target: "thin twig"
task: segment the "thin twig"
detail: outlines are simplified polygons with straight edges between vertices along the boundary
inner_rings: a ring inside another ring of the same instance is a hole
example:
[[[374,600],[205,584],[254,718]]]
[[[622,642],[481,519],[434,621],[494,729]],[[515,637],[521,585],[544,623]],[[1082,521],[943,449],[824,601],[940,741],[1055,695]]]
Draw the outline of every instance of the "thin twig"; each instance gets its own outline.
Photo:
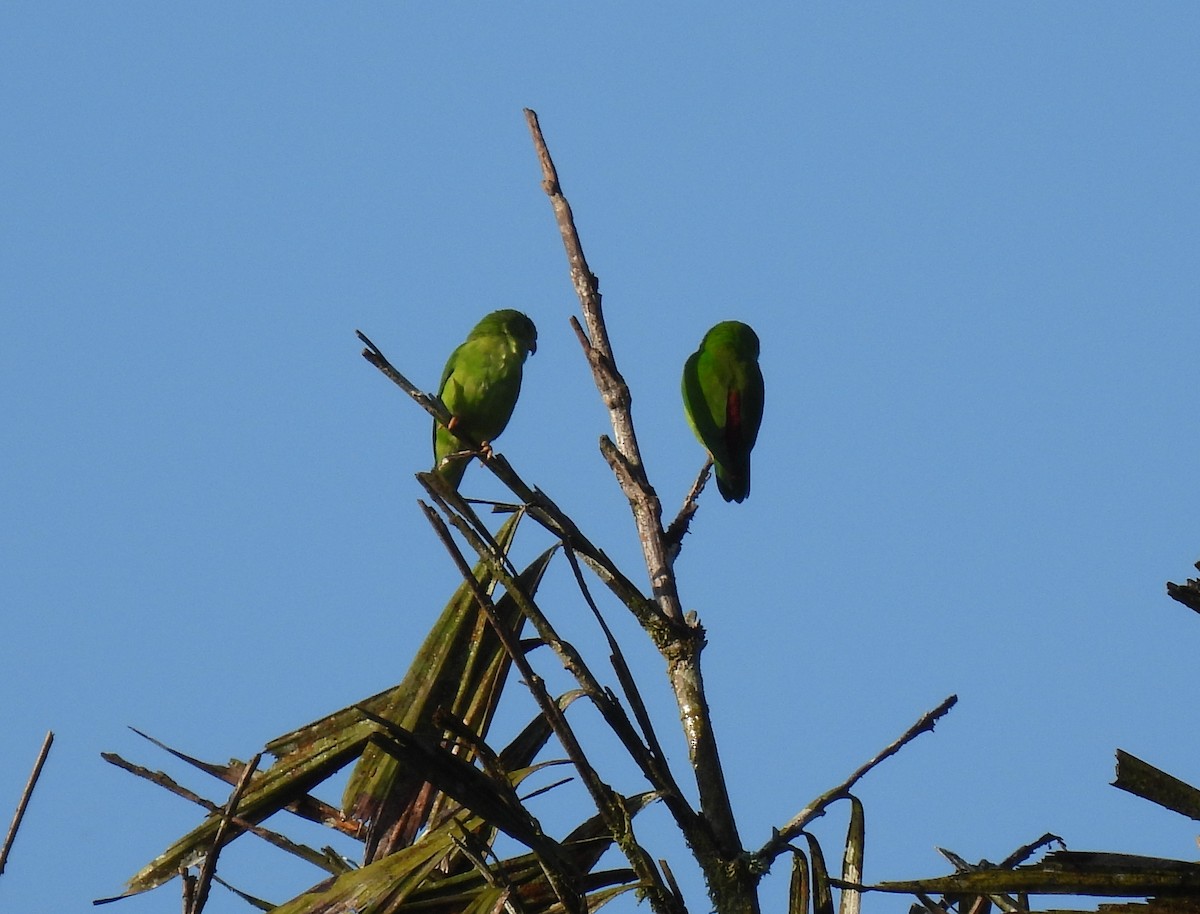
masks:
[[[439,398],[422,392],[387,360],[379,348],[361,331],[356,330],[355,333],[366,348],[362,352],[363,357],[402,389],[435,419],[445,425],[451,421],[452,415]],[[466,440],[460,433],[458,437],[462,440]],[[479,442],[468,442],[477,446]]]
[[[0,850],[0,875],[4,872],[7,859],[28,805],[33,791],[39,779],[54,739],[53,731],[48,731],[45,737],[31,773],[23,791],[6,836],[3,846]]]
[[[670,770],[648,712],[633,675],[615,637],[603,617],[590,592],[576,556],[572,551],[566,549],[566,555],[579,589],[604,635],[611,651],[610,660],[619,682],[641,730],[650,758],[643,762],[653,764],[654,768],[651,784],[663,794],[677,796],[686,804]],[[689,817],[695,814],[688,806]],[[620,708],[613,698],[612,705]]]
[[[916,897],[920,900],[930,914],[943,914],[947,911],[946,907],[934,901],[931,897],[924,893],[916,893]]]
[[[235,887],[214,873],[213,881],[226,889],[259,910],[266,911],[272,911],[278,906],[250,894]]]
[[[486,741],[483,737],[471,729],[462,719],[451,713],[445,707],[439,707],[433,714],[433,724],[454,736],[459,746],[473,755],[484,772],[503,789],[504,785],[510,785],[510,796],[516,806],[523,805],[515,789],[511,787],[511,773],[502,762],[499,756]]]
[[[775,831],[770,840],[753,855],[753,867],[757,872],[766,873],[774,859],[787,849],[788,843],[801,834],[809,822],[821,816],[832,803],[848,797],[855,784],[872,769],[894,754],[922,733],[932,731],[937,721],[957,703],[957,695],[951,695],[934,709],[926,713],[900,737],[849,776],[845,781],[818,797],[802,810],[780,830]]]
[[[494,868],[488,865],[486,857],[493,854],[490,846],[471,831],[460,826],[460,836],[451,835],[451,840],[490,887],[502,889],[501,899],[493,906],[492,911],[498,911],[501,907],[510,914],[525,914],[525,910],[520,901],[520,897],[515,891],[503,867]]]
[[[673,564],[681,548],[683,538],[687,533],[692,518],[698,509],[698,498],[708,482],[713,464],[711,456],[709,456],[688,493],[680,510],[676,517],[667,528],[665,535],[669,555]]]
[[[230,825],[242,796],[249,785],[263,754],[258,752],[246,766],[228,801],[214,835],[211,847],[204,860],[195,892],[194,902],[190,914],[200,914],[206,904],[220,851],[223,845],[225,835]]]

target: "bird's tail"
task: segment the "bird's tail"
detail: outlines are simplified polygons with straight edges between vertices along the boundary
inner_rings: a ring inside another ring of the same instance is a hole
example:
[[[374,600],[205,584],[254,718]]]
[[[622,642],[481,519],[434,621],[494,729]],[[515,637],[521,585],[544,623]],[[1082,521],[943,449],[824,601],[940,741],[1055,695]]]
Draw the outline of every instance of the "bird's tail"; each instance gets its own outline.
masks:
[[[750,491],[750,470],[748,465],[738,471],[728,471],[718,467],[715,472],[718,489],[725,501],[742,503],[748,496]]]
[[[457,491],[464,475],[467,466],[472,458],[469,454],[458,458],[448,458],[441,461],[434,469],[451,487]]]

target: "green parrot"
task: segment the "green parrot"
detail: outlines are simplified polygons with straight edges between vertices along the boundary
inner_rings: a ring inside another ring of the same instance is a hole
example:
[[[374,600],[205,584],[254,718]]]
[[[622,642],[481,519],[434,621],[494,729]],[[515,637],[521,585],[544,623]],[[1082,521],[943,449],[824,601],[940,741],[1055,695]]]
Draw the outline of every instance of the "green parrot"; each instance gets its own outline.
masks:
[[[737,321],[724,321],[713,326],[705,335],[698,350],[687,359],[682,376],[682,393],[687,419],[697,437],[712,456],[718,489],[726,501],[744,502],[750,491],[750,454],[760,429],[764,400],[764,382],[757,362],[761,345],[752,327]]]
[[[534,324],[527,316],[517,310],[505,309],[487,314],[471,331],[464,342],[454,350],[447,362],[437,392],[453,418],[448,428],[435,420],[433,428],[434,469],[457,490],[472,454],[448,459],[449,455],[471,448],[453,433],[455,429],[461,430],[483,446],[484,455],[490,454],[489,443],[504,430],[513,412],[521,387],[523,367],[527,355],[536,352],[537,331]]]

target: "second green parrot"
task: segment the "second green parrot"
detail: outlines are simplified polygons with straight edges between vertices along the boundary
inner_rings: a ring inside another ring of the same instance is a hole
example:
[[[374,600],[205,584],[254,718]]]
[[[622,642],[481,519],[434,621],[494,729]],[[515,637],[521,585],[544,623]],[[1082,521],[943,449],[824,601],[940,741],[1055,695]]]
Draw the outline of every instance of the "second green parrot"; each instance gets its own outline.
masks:
[[[689,357],[683,370],[682,391],[685,410],[690,426],[712,457],[718,489],[726,501],[744,502],[750,491],[750,454],[760,429],[764,400],[764,384],[758,361],[760,342],[754,330],[746,324],[736,321],[724,321],[713,326],[704,337],[698,350]]]
[[[529,354],[536,352],[537,331],[534,324],[526,315],[512,308],[490,312],[471,331],[464,342],[453,351],[443,371],[438,394],[452,416],[449,428],[436,421],[433,428],[434,469],[456,489],[473,454],[449,456],[472,448],[453,433],[456,429],[485,447],[504,430],[512,414],[520,392],[524,362]]]

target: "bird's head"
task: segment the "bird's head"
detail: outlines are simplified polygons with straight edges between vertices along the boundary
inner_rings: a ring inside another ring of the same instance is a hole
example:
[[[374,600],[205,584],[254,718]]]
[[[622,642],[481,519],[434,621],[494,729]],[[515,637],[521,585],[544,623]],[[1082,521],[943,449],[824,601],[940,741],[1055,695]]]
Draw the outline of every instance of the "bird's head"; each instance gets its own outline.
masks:
[[[514,309],[503,309],[491,313],[482,320],[473,333],[501,334],[512,339],[521,353],[536,353],[537,345],[537,330],[531,319],[523,313]]]

